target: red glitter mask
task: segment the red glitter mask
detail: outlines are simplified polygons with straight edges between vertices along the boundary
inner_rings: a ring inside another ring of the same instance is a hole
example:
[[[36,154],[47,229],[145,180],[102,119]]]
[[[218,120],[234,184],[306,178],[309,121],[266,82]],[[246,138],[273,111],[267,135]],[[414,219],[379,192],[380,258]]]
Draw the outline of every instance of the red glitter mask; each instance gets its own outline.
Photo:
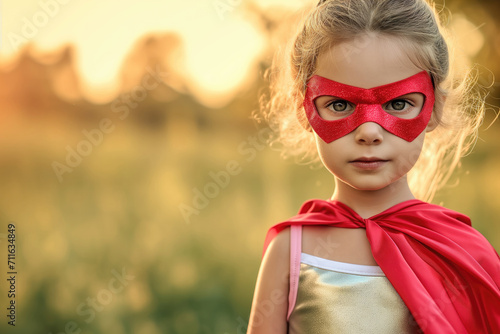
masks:
[[[375,122],[389,132],[409,142],[413,141],[426,127],[430,119],[435,101],[433,84],[430,76],[425,70],[403,80],[368,89],[342,84],[314,74],[308,82],[305,97],[303,104],[307,117],[311,126],[320,138],[329,143],[348,134],[365,122]],[[424,95],[424,102],[418,116],[408,119],[393,115],[382,108],[384,104],[399,97],[411,93],[419,93]],[[344,100],[354,105],[355,109],[351,114],[343,118],[334,120],[326,120],[321,117],[316,108],[314,101],[321,96],[334,96],[340,100]]]

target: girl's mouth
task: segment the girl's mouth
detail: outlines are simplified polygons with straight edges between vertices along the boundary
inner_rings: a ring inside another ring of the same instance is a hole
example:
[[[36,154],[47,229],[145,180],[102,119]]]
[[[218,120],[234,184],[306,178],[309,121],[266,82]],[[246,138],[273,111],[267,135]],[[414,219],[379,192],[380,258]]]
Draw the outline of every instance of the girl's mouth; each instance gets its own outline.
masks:
[[[350,163],[350,164],[360,169],[369,170],[374,170],[381,167],[386,164],[389,160],[381,159],[383,158],[373,157],[362,157],[348,162]]]

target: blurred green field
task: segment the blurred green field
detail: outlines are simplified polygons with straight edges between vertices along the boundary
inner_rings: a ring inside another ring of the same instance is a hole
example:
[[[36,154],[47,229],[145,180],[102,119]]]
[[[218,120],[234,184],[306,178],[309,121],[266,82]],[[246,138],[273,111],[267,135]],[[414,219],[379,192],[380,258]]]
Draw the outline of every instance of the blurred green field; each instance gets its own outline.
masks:
[[[212,120],[202,126],[180,116],[159,131],[152,132],[131,123],[116,123],[116,127],[72,173],[65,174],[59,183],[50,163],[64,158],[64,138],[70,146],[82,139],[77,132],[65,132],[52,125],[26,127],[26,136],[15,145],[3,146],[0,163],[2,232],[6,234],[7,222],[14,222],[17,230],[18,304],[16,333],[61,333],[69,323],[70,330],[82,329],[81,333],[243,333],[248,316],[265,233],[269,226],[294,214],[302,202],[310,198],[328,198],[332,191],[332,177],[323,169],[314,169],[282,160],[277,152],[259,144],[253,155],[241,153],[238,147],[250,148],[251,138],[259,132],[250,119],[233,127],[229,123]],[[467,157],[457,175],[461,182],[442,191],[435,202],[470,215],[477,229],[487,236],[496,249],[500,249],[499,221],[500,201],[497,195],[500,184],[497,172],[500,168],[498,127],[481,135],[474,154]],[[213,180],[209,173],[223,171],[230,160],[238,161],[241,170],[203,209],[186,221],[179,210],[180,204],[193,205],[194,188],[201,189]],[[113,278],[112,270],[122,273],[123,267],[133,278],[119,293],[104,293]],[[0,326],[2,334],[9,330],[4,320]],[[2,239],[2,258],[6,259],[4,239]],[[8,289],[2,279],[1,294]],[[97,305],[92,308],[88,298],[93,298]]]

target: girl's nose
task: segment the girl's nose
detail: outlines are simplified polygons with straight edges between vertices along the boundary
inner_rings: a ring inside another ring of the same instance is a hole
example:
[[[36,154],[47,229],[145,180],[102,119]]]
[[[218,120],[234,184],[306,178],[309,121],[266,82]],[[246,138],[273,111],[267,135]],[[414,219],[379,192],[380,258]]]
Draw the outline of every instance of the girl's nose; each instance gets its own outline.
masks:
[[[357,143],[368,145],[376,145],[382,143],[383,139],[383,133],[384,129],[378,124],[373,122],[367,122],[362,124],[357,128],[355,130],[355,139]]]

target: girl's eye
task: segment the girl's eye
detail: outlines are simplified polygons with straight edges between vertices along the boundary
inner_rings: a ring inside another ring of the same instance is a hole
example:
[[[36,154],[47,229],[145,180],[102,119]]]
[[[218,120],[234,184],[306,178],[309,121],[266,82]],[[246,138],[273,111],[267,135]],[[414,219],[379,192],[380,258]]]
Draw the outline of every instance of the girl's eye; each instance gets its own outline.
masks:
[[[391,104],[392,109],[397,110],[399,111],[404,109],[406,105],[406,102],[401,100],[395,100],[397,101],[392,101]]]
[[[338,100],[331,102],[327,107],[332,110],[337,112],[341,112],[350,110],[350,105],[347,101],[343,100]]]
[[[325,95],[317,98],[315,101],[316,108],[320,117],[326,120],[336,120],[341,119],[347,117],[353,113],[356,106],[352,103],[347,100],[335,96],[329,95]]]
[[[386,108],[391,111],[404,111],[410,107],[413,106],[409,101],[401,99],[391,100],[387,105]]]

